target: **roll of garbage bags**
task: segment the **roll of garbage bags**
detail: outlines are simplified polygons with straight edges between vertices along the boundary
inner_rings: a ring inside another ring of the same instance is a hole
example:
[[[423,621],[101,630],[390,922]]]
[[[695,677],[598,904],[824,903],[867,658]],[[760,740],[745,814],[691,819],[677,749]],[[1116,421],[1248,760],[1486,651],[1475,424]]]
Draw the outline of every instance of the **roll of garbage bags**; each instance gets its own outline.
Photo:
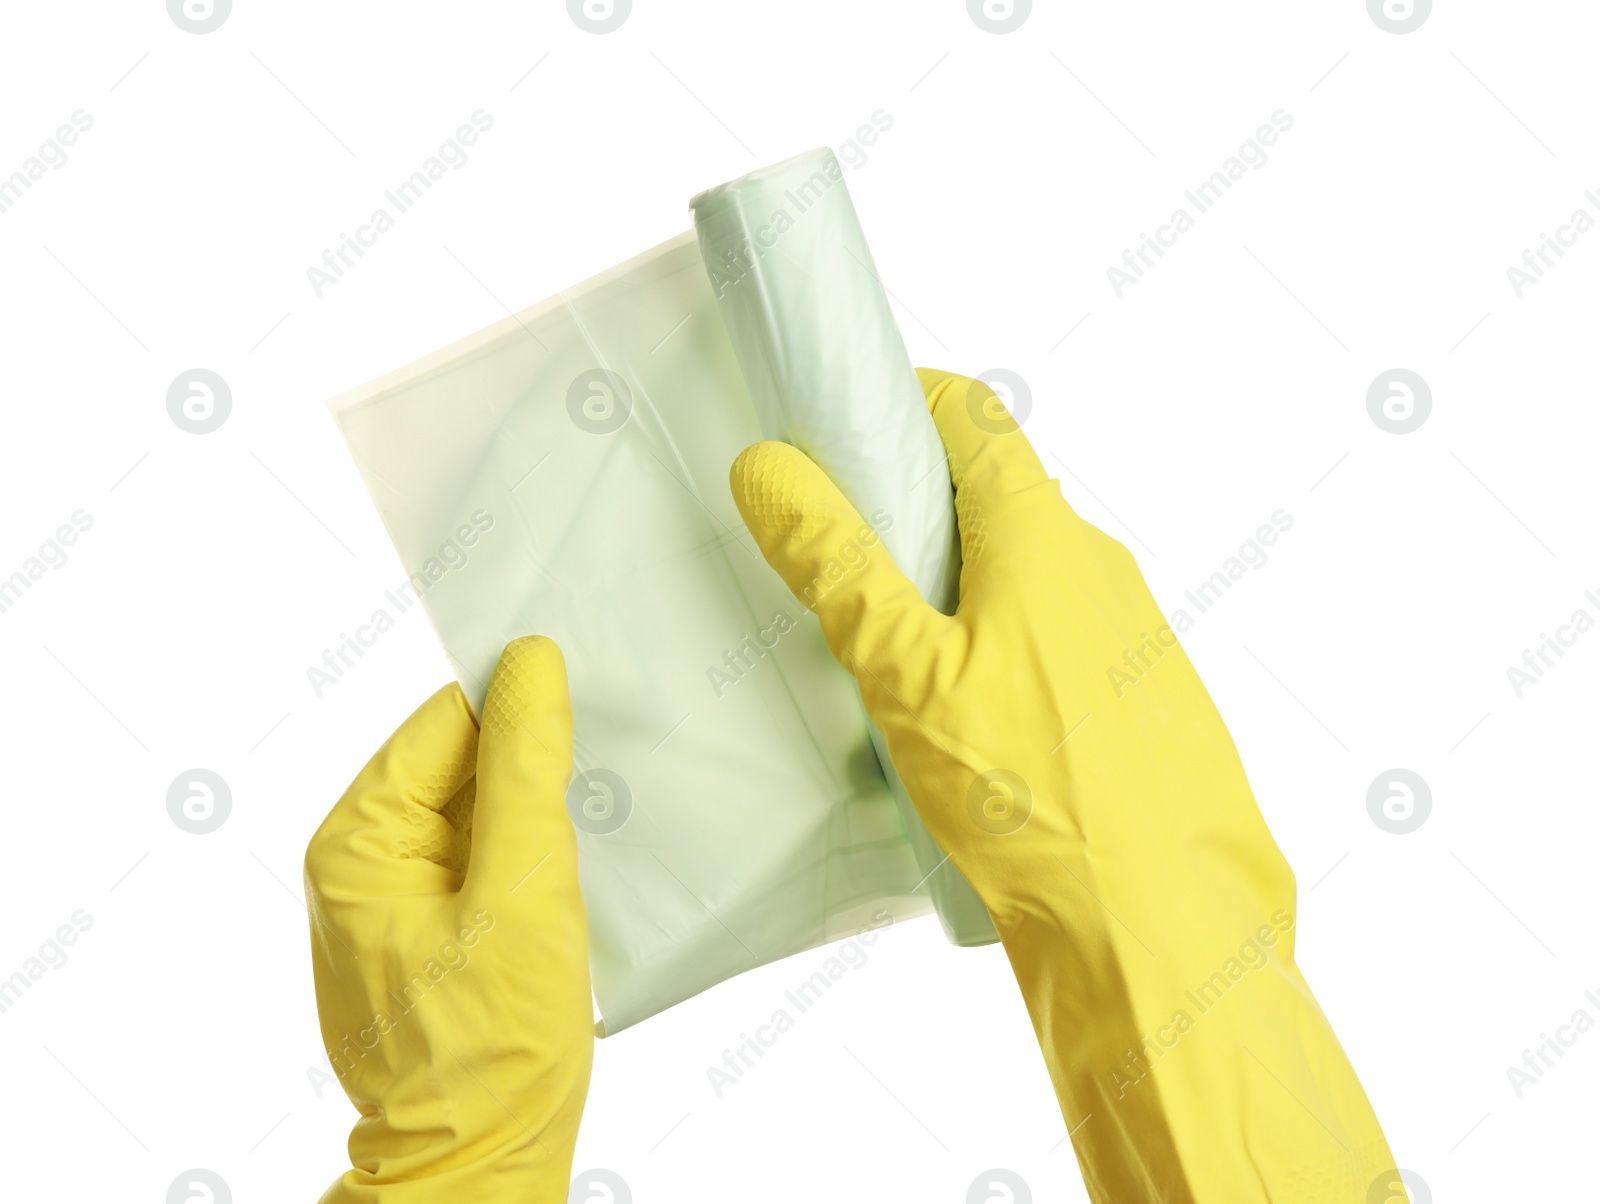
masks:
[[[406,571],[398,590],[420,599],[473,708],[480,708],[502,647],[525,633],[551,636],[566,654],[574,713],[574,776],[566,798],[577,832],[601,1035],[617,1032],[746,970],[855,933],[937,909],[953,942],[975,945],[995,939],[986,911],[916,819],[847,673],[833,662],[814,619],[762,560],[728,494],[727,467],[742,448],[761,438],[787,438],[815,457],[869,520],[854,554],[880,539],[932,604],[950,609],[960,568],[948,474],[941,449],[833,154],[821,150],[695,197],[697,228],[329,404]],[[766,228],[772,204],[793,209],[782,233]]]
[[[960,571],[960,544],[945,453],[882,286],[836,157],[826,150],[804,154],[700,193],[690,202],[700,249],[764,437],[794,444],[819,464],[861,515],[873,515],[887,551],[930,604],[950,614],[956,608]],[[949,939],[961,945],[988,944],[997,938],[985,907],[926,831],[895,772],[882,737],[874,730],[874,746]]]

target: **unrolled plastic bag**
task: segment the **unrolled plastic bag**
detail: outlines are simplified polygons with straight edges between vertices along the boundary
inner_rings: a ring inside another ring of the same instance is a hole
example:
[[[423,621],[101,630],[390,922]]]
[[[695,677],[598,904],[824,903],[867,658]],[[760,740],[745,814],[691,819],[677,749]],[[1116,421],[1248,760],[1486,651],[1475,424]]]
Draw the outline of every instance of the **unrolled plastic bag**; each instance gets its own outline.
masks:
[[[952,580],[948,524],[942,552],[919,552],[910,537],[939,507],[891,487],[872,494],[872,480],[916,481],[949,506],[949,475],[879,283],[830,235],[806,249],[807,218],[825,218],[860,232],[832,154],[821,152],[779,167],[792,172],[811,159],[830,184],[779,242],[751,261],[772,287],[809,286],[771,314],[772,329],[791,331],[809,303],[882,314],[855,334],[895,343],[876,362],[903,365],[916,398],[860,398],[845,380],[808,405],[747,383],[753,346],[711,286],[720,271],[691,232],[329,404],[473,708],[479,708],[504,644],[529,632],[550,635],[565,651],[574,710],[575,775],[566,800],[577,830],[601,1034],[613,1033],[746,970],[874,925],[927,913],[934,889],[949,933],[963,944],[993,939],[981,908],[892,786],[850,677],[831,660],[814,617],[796,602],[750,541],[728,491],[727,467],[742,448],[810,415],[807,447],[878,524],[860,531],[861,549],[881,538],[909,567],[920,556]],[[795,353],[860,357],[868,352],[801,340]],[[853,465],[829,463],[829,447],[849,452]]]

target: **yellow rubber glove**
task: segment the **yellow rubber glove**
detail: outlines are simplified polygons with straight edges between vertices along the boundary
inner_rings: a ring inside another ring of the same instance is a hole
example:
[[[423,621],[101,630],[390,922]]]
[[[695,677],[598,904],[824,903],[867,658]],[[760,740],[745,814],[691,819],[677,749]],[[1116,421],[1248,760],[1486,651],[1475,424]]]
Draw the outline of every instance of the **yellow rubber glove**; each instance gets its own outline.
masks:
[[[531,636],[507,646],[489,688],[481,733],[457,684],[442,688],[410,716],[365,767],[309,842],[306,873],[317,1003],[326,1050],[345,1090],[361,1114],[348,1141],[353,1167],[322,1197],[324,1204],[518,1204],[567,1200],[572,1154],[590,1076],[594,1041],[585,916],[578,888],[576,840],[563,800],[572,767],[572,724],[563,657],[553,641]]]
[[[1102,1204],[1365,1204],[1370,1185],[1395,1164],[1361,1086],[1294,961],[1295,879],[1263,822],[1228,731],[1125,548],[1075,515],[1012,419],[983,383],[924,369],[919,374],[948,453],[963,553],[959,608],[949,617],[925,604],[857,513],[817,466],[791,445],[767,442],[745,449],[730,470],[734,498],[768,561],[818,617],[833,655],[850,671],[925,824],[990,910],[1027,1003],[1091,1197]]]

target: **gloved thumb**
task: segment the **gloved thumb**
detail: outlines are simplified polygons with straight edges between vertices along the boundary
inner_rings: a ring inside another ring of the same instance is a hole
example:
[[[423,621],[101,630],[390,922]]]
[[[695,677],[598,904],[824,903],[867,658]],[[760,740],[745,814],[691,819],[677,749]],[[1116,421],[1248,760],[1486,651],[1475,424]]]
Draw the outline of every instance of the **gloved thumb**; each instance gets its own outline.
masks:
[[[506,646],[491,682],[483,710],[477,752],[477,791],[469,867],[464,889],[501,906],[518,903],[537,908],[540,899],[576,893],[576,841],[564,800],[572,768],[572,716],[563,656],[553,640],[529,635]]]
[[[870,710],[874,710],[874,695],[887,690],[904,704],[905,652],[919,648],[918,664],[931,665],[932,644],[951,638],[957,628],[954,621],[926,603],[914,585],[899,570],[879,536],[818,465],[793,445],[768,441],[749,446],[736,458],[729,473],[733,495],[747,526],[766,559],[800,601],[819,616],[825,638],[836,659],[856,676]]]

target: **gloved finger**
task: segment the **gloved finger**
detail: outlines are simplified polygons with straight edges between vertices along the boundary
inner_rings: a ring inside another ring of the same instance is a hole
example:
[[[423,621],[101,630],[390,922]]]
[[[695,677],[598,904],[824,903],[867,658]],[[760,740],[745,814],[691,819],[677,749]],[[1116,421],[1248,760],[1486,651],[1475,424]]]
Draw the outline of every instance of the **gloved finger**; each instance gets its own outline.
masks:
[[[514,908],[557,895],[577,894],[577,844],[565,800],[572,769],[572,719],[564,657],[555,643],[546,637],[528,636],[507,645],[489,685],[479,738],[477,796],[471,857],[464,890],[493,913],[496,908]]]
[[[826,641],[840,663],[855,675],[870,705],[875,687],[901,696],[903,650],[952,637],[958,628],[954,621],[926,603],[914,585],[902,574],[876,534],[819,466],[797,448],[780,442],[761,442],[744,449],[730,469],[730,483],[737,506],[763,554],[800,601],[818,614]],[[919,664],[933,664],[931,658],[919,658]]]
[[[1017,494],[1050,479],[1016,420],[1000,402],[993,389],[985,382],[938,370],[919,368],[917,373],[948,456],[952,482],[959,496],[965,490],[978,499]]]
[[[429,893],[456,889],[461,877],[442,863],[458,834],[441,810],[456,812],[472,785],[478,739],[477,727],[459,686],[453,682],[437,691],[407,718],[364,767],[312,837],[305,857],[307,888],[327,896]]]

